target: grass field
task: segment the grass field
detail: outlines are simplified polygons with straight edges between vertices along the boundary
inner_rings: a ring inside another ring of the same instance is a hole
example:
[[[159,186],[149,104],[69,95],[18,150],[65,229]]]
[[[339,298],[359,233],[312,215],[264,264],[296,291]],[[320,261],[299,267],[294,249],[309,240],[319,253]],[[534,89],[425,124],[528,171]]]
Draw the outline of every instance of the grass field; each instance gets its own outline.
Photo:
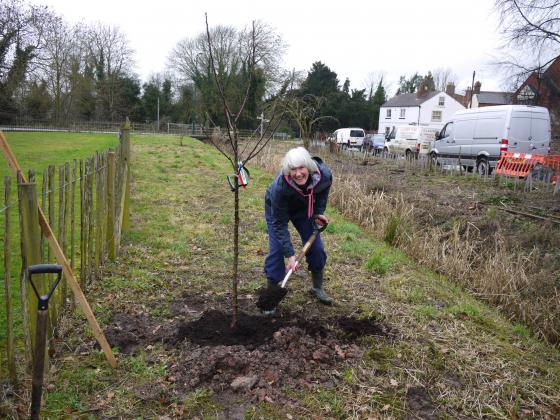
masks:
[[[92,134],[70,133],[40,132],[5,132],[4,134],[23,171],[27,171],[32,168],[40,177],[44,169],[51,165],[57,166],[76,159],[90,158],[95,152],[115,147],[118,142],[117,136],[113,134]],[[0,174],[2,178],[7,175],[12,175],[5,158],[0,159]]]
[[[148,335],[163,331],[160,341],[142,342],[134,352],[118,354],[119,368],[112,371],[98,350],[83,318],[78,313],[68,318],[62,331],[64,339],[55,358],[55,368],[47,378],[44,418],[79,417],[118,417],[225,418],[235,410],[243,418],[402,418],[422,415],[446,418],[490,417],[495,418],[536,417],[557,417],[560,412],[560,355],[557,349],[533,338],[523,325],[512,324],[498,314],[497,310],[476,300],[444,277],[427,270],[396,249],[373,237],[330,208],[331,225],[323,235],[329,257],[326,273],[326,287],[336,302],[331,308],[319,305],[307,294],[308,278],[302,274],[290,280],[291,291],[281,310],[319,322],[335,316],[373,317],[391,329],[391,336],[360,337],[353,343],[364,352],[361,360],[336,363],[323,373],[330,379],[300,387],[278,389],[285,399],[259,398],[249,392],[232,393],[228,386],[222,389],[203,383],[187,392],[182,390],[177,369],[197,363],[178,345],[165,344],[165,339],[174,336],[178,322],[199,317],[204,309],[230,310],[229,291],[231,282],[233,199],[225,180],[232,168],[216,150],[199,142],[168,137],[133,137],[133,177],[131,229],[125,238],[122,257],[105,268],[103,280],[90,288],[87,296],[103,328],[115,330],[115,315],[138,321]],[[263,195],[274,175],[251,165],[252,180],[247,190],[241,192],[241,253],[239,294],[248,305],[244,309],[258,315],[252,302],[257,288],[264,283],[262,265],[267,249],[266,226],[263,222]],[[239,357],[240,347],[229,347],[231,358]],[[213,375],[234,365],[223,363]],[[202,355],[216,349],[202,348]],[[6,415],[16,416],[14,407]]]

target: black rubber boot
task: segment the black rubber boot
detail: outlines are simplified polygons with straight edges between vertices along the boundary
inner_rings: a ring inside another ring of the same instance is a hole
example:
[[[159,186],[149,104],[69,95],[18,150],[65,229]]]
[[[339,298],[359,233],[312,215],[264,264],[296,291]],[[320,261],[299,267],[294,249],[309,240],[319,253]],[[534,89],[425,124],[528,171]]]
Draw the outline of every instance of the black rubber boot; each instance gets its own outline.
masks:
[[[268,316],[274,316],[276,313],[276,308],[273,308],[269,310],[263,310],[262,313],[263,315]],[[267,279],[267,287],[270,288],[275,288],[279,287],[280,283],[271,281],[270,279]]]
[[[312,292],[317,298],[321,303],[328,305],[332,304],[332,300],[326,293],[323,288],[323,271],[318,272],[312,272],[312,278],[313,286],[311,290]]]

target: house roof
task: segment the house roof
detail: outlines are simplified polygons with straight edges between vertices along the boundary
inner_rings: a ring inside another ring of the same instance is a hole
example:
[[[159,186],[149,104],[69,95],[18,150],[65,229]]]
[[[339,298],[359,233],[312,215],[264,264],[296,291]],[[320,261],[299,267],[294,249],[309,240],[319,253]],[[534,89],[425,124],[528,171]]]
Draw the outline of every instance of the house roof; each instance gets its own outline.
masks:
[[[383,107],[409,107],[418,106],[435,96],[442,93],[437,91],[430,91],[427,92],[419,98],[418,98],[416,93],[403,94],[394,96],[381,106]]]
[[[512,103],[512,93],[506,92],[497,92],[481,91],[478,95],[478,103],[490,104],[497,105],[507,105]]]

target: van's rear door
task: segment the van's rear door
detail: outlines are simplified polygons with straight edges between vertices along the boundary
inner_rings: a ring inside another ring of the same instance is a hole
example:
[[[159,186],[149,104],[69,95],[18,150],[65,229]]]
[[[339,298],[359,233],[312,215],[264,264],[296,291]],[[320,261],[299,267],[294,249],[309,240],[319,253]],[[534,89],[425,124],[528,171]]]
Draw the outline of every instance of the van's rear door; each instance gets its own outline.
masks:
[[[546,110],[540,111],[536,110],[531,113],[531,131],[530,146],[532,149],[532,153],[541,154],[548,154],[551,135],[551,129],[549,115]]]
[[[521,110],[513,109],[511,115],[510,126],[508,138],[508,150],[512,152],[529,153],[535,153],[532,148],[530,139],[531,137],[531,112],[527,109]]]

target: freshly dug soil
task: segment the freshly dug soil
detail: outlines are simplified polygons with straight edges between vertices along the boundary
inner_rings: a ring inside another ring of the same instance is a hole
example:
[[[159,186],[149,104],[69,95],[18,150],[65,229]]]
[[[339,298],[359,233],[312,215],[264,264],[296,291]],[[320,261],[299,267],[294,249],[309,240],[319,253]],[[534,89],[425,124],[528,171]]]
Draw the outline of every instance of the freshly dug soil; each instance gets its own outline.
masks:
[[[167,381],[175,385],[167,390],[182,398],[195,388],[203,386],[212,390],[218,399],[232,394],[253,401],[291,402],[286,390],[311,390],[318,386],[329,388],[341,379],[339,373],[349,362],[361,359],[364,351],[360,344],[360,336],[393,336],[394,332],[387,326],[372,318],[360,319],[348,316],[326,319],[305,319],[285,311],[282,317],[267,317],[239,312],[236,326],[231,327],[231,314],[209,309],[193,320],[172,321],[166,325],[161,325],[146,315],[114,314],[112,325],[107,329],[106,336],[112,346],[119,347],[122,353],[131,353],[141,348],[150,349],[157,343],[163,343],[168,356]]]

